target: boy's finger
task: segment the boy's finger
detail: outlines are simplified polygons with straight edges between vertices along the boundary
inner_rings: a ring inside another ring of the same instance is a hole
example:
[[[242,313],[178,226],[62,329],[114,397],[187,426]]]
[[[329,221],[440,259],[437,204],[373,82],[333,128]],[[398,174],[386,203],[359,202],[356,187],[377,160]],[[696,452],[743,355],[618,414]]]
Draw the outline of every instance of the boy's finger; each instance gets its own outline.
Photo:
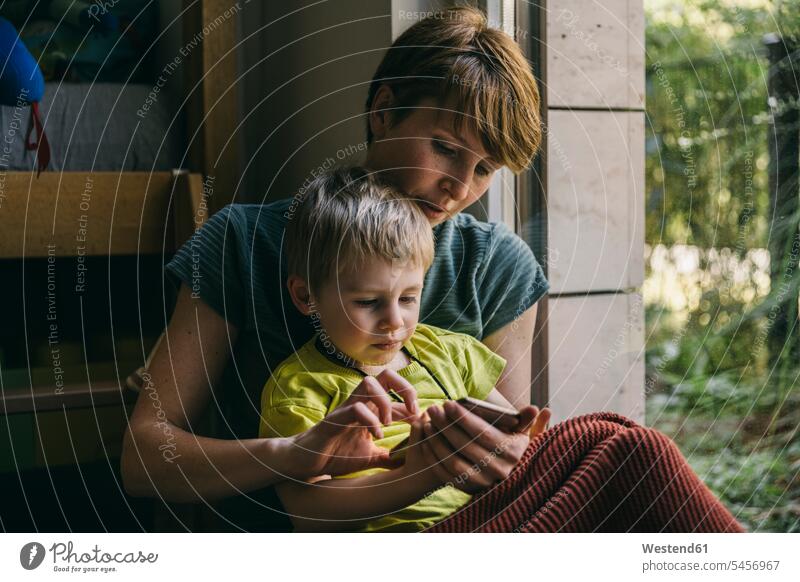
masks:
[[[384,390],[388,391],[392,390],[398,394],[403,400],[410,414],[418,414],[419,410],[416,390],[408,381],[392,370],[384,369],[376,378],[382,386]]]
[[[352,405],[352,413],[355,421],[358,425],[368,429],[371,434],[377,439],[383,438],[383,433],[381,427],[381,423],[377,416],[362,402],[357,402]]]
[[[392,417],[393,421],[402,421],[406,422],[411,423],[413,419],[418,418],[418,415],[412,414],[407,410],[405,403],[399,402],[391,402],[392,412]]]
[[[365,400],[377,407],[382,423],[386,425],[391,424],[392,420],[392,402],[385,390],[375,377],[367,376],[362,381],[358,388],[358,394],[353,393],[357,400]]]

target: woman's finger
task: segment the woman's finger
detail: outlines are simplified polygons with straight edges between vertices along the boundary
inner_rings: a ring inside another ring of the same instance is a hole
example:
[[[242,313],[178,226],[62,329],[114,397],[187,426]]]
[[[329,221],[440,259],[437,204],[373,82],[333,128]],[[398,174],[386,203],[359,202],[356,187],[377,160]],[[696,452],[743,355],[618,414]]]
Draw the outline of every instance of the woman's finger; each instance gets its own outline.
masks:
[[[425,467],[430,469],[441,483],[446,483],[451,481],[452,477],[448,472],[443,465],[441,465],[432,450],[429,444],[425,439],[423,434],[422,441],[417,445],[420,449]]]
[[[425,466],[431,468],[437,479],[443,484],[451,482],[460,474],[453,472],[452,468],[445,462],[445,459],[449,460],[452,456],[452,452],[447,449],[446,445],[435,448],[433,443],[436,439],[432,427],[430,423],[424,422],[421,428],[421,442],[417,445],[422,449]],[[442,453],[442,457],[438,456]]]
[[[424,430],[426,442],[431,449],[438,462],[452,478],[469,470],[471,465],[459,455],[456,451],[452,449],[449,442],[439,434],[432,424],[426,424]],[[433,415],[431,417],[433,421]]]
[[[533,437],[541,434],[547,430],[551,416],[551,411],[547,408],[543,408],[536,417],[530,430],[530,436]]]
[[[519,423],[514,427],[513,432],[526,433],[530,433],[534,421],[539,412],[538,407],[529,405],[522,408],[519,412]]]
[[[477,463],[488,457],[490,455],[489,451],[473,438],[461,429],[459,425],[450,419],[441,408],[433,407],[429,411],[431,422],[437,432],[443,436],[448,442],[453,450],[470,462]]]
[[[466,433],[469,439],[475,442],[487,450],[494,450],[508,438],[508,433],[505,433],[476,415],[468,411],[456,402],[452,401],[444,402],[443,407],[449,421],[458,425],[458,427]]]
[[[409,446],[415,445],[421,442],[424,437],[423,432],[423,426],[424,422],[419,418],[410,423]]]
[[[375,448],[379,450],[375,454],[371,455],[370,459],[369,468],[377,468],[394,469],[400,467],[403,463],[402,459],[392,459],[389,451],[376,446]]]
[[[504,439],[493,449],[487,449],[468,437],[464,432],[447,417],[443,411],[435,412],[436,420],[433,425],[438,427],[438,423],[445,423],[446,427],[440,430],[439,434],[446,438],[451,445],[459,443],[455,451],[468,463],[472,464],[474,476],[480,473],[485,474],[485,478],[473,478],[472,483],[478,482],[482,485],[489,485],[506,477],[516,462],[517,457],[513,455],[504,455],[511,439],[511,435],[504,433]]]

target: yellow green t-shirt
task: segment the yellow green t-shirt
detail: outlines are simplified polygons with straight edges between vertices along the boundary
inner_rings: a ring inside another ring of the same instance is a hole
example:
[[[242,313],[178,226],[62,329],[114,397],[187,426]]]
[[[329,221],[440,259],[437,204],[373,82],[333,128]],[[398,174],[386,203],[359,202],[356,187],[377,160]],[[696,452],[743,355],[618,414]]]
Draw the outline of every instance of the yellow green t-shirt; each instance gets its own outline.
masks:
[[[345,401],[365,376],[354,369],[337,364],[318,351],[313,338],[278,366],[262,391],[259,436],[264,437],[286,437],[308,430]],[[494,387],[507,362],[471,336],[421,324],[404,346],[416,360],[396,372],[415,386],[420,410],[442,403],[450,397],[455,400],[465,397],[484,399]],[[448,485],[437,490],[411,506],[368,522],[364,531],[418,531],[430,526],[451,514],[468,502],[471,496]],[[376,445],[390,449],[407,437],[411,429],[406,422],[396,422],[384,428],[384,438],[376,440]],[[344,476],[348,478],[379,472],[385,469],[374,469]],[[446,388],[446,394],[436,379]]]

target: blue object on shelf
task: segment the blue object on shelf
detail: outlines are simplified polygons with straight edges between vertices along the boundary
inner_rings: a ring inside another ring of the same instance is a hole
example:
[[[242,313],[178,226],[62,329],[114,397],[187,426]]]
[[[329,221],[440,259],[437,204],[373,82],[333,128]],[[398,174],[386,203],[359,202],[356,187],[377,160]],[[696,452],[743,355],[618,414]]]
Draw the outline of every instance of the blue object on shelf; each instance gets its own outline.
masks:
[[[11,106],[25,105],[40,101],[44,92],[44,79],[38,64],[22,42],[17,31],[9,21],[0,16],[0,104]]]
[[[25,146],[27,150],[36,152],[37,168],[37,176],[48,166],[50,158],[50,148],[39,113],[38,104],[44,93],[44,78],[36,61],[22,42],[17,31],[9,21],[0,16],[0,104],[17,107],[31,105],[30,124],[26,135]],[[35,130],[36,136],[35,142],[30,138]]]

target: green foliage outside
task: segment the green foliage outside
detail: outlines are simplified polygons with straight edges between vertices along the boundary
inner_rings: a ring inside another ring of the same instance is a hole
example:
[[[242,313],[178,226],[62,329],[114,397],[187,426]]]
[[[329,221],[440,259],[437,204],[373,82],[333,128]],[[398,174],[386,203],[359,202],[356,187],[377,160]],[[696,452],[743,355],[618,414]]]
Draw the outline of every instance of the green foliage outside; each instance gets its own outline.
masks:
[[[644,291],[647,314],[647,423],[673,436],[693,467],[751,531],[800,531],[800,362],[796,357],[800,334],[797,326],[799,273],[788,253],[771,257],[768,250],[778,236],[790,241],[800,222],[797,211],[772,217],[768,172],[771,110],[768,101],[769,62],[763,40],[765,34],[776,33],[794,41],[800,31],[800,0],[782,3],[758,1],[646,0],[647,100],[646,181],[646,280]],[[776,305],[788,312],[789,328],[778,339],[782,353],[772,345]],[[769,273],[783,271],[787,285],[779,287]],[[797,100],[779,106],[798,107]]]

